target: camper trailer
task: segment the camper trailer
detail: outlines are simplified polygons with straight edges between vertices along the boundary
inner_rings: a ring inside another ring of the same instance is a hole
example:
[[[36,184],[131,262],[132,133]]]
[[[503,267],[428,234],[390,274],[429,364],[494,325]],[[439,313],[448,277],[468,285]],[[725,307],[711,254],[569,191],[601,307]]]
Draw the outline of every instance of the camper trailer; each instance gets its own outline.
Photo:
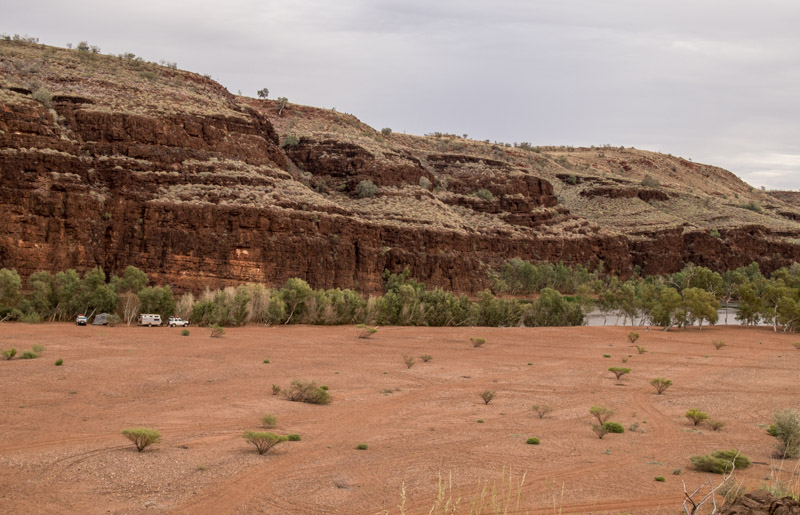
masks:
[[[156,326],[160,326],[162,323],[161,318],[159,314],[140,314],[138,320],[138,325],[143,326],[150,326],[148,327]]]

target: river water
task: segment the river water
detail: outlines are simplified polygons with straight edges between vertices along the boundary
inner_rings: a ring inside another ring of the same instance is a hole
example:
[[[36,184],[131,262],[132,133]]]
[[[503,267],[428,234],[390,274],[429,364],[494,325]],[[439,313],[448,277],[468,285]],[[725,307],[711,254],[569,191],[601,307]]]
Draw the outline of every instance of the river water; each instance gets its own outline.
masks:
[[[591,326],[631,326],[630,319],[612,314],[604,314],[598,310],[594,310],[585,316],[586,325]],[[730,305],[727,309],[727,324],[726,323],[726,308],[718,310],[718,322],[714,325],[742,325],[736,318],[737,311],[736,306]],[[643,321],[639,318],[635,318],[633,326],[640,326]],[[770,324],[761,323],[757,325],[768,325]]]

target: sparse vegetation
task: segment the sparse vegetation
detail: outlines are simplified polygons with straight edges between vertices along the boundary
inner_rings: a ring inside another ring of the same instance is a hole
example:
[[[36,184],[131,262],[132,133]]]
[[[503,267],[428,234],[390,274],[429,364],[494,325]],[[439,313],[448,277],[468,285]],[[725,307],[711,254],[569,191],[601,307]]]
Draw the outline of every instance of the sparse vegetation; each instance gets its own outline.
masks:
[[[469,339],[473,347],[478,348],[482,346],[487,342],[484,338],[476,338],[474,337]]]
[[[610,358],[612,357],[611,354],[603,354],[603,357],[606,358]]]
[[[32,344],[32,349],[35,353],[40,354],[41,354],[44,352],[45,348],[43,345],[39,344],[34,344],[33,346]]]
[[[289,401],[323,405],[329,404],[331,400],[330,396],[327,391],[317,386],[315,382],[310,382],[298,380],[293,380],[289,389],[284,392],[284,395]]]
[[[604,424],[593,424],[592,427],[593,432],[596,434],[599,439],[603,439],[606,434],[607,436],[608,432],[608,431]]]
[[[488,405],[495,397],[496,393],[495,391],[487,390],[485,390],[480,394],[480,398],[484,401],[484,403]]]
[[[224,328],[219,325],[213,325],[210,327],[211,331],[210,336],[213,338],[218,338],[222,337],[225,333],[225,332]]]
[[[277,426],[278,421],[277,416],[276,416],[272,414],[267,414],[262,417],[261,420],[262,425],[267,428],[272,428],[276,426]]]
[[[707,422],[708,426],[714,431],[718,431],[722,429],[725,425],[725,422],[713,419],[709,419]]]
[[[271,363],[270,359],[265,359],[261,362],[265,364],[269,364]]]
[[[494,196],[490,190],[483,188],[481,189],[480,189],[475,192],[475,196],[484,201],[489,202],[494,200]]]
[[[20,357],[22,359],[35,359],[39,356],[36,353],[31,350],[26,350],[25,352],[24,350]]]
[[[392,129],[388,127],[386,127],[381,129],[381,134],[385,137],[389,137],[392,133]]]
[[[724,347],[727,346],[725,342],[721,341],[715,341],[714,340],[713,345],[715,348],[715,349],[719,350]]]
[[[785,410],[776,410],[773,414],[773,422],[767,429],[768,434],[778,439],[775,456],[779,458],[795,458],[800,456],[800,415],[795,409],[787,409]]]
[[[368,450],[368,445],[366,444],[360,443],[362,444],[358,444],[356,447],[357,450]]]
[[[548,405],[544,404],[536,404],[532,406],[532,410],[536,413],[539,418],[542,419],[547,415],[553,411],[552,407]]]
[[[276,395],[280,394],[281,390],[281,387],[275,384],[272,384],[272,395]]]
[[[184,336],[188,336],[190,335],[190,331],[188,329],[184,329],[181,331],[181,335]]]
[[[403,354],[403,360],[408,369],[412,368],[413,367],[415,363],[415,358],[412,356]]]
[[[709,415],[706,413],[696,409],[691,409],[686,412],[685,417],[691,421],[692,421],[695,426],[698,426],[702,422],[708,419]]]
[[[608,421],[614,413],[614,411],[608,408],[599,406],[592,406],[589,411],[591,415],[595,417],[601,425]]]
[[[52,107],[52,100],[53,96],[51,92],[45,88],[41,87],[34,91],[32,96],[35,100],[39,102],[48,108]]]
[[[262,88],[257,91],[257,94],[258,98],[262,99],[266,99],[269,95],[269,89],[267,88]]]
[[[672,380],[667,379],[658,377],[659,378],[653,378],[650,383],[656,390],[659,395],[661,394],[673,384]]]
[[[639,333],[635,332],[629,332],[628,334],[628,338],[629,340],[632,344],[636,342],[639,338],[640,337]]]
[[[744,469],[750,466],[751,462],[747,457],[734,448],[730,450],[719,450],[706,455],[698,455],[690,457],[690,462],[696,469],[700,471],[721,474],[725,474],[731,471],[734,467],[737,469]]]
[[[631,368],[617,367],[609,367],[607,370],[611,372],[616,376],[617,380],[620,380],[622,376],[627,374],[631,372]]]
[[[378,187],[372,181],[368,180],[361,180],[356,186],[355,191],[357,198],[371,198],[375,196],[378,190]]]
[[[607,433],[622,434],[625,430],[623,426],[617,422],[609,421],[602,424]]]
[[[287,437],[288,441],[301,441],[301,439],[300,435],[296,434],[288,434]]]
[[[649,175],[647,175],[642,179],[641,184],[642,186],[650,188],[660,188],[660,182],[656,179]]]
[[[289,439],[285,436],[279,436],[269,432],[245,431],[242,436],[250,444],[254,445],[259,455],[263,455],[275,446]]]
[[[665,477],[661,476],[657,476],[654,478],[656,482],[664,482],[666,481]]]
[[[281,141],[281,148],[289,148],[297,146],[300,142],[300,138],[297,135],[289,134],[283,137]]]
[[[355,327],[358,331],[358,338],[364,339],[368,339],[378,331],[378,329],[374,327],[367,326],[366,324],[359,324]]]
[[[122,430],[121,434],[134,443],[135,446],[138,452],[142,452],[146,448],[151,445],[161,442],[161,434],[157,429],[149,428],[140,427],[136,428],[129,428]]]
[[[58,358],[55,362],[55,366],[62,366],[63,364],[63,360],[62,358]]]
[[[17,353],[17,349],[15,348],[11,348],[9,349],[5,349],[1,351],[0,352],[2,354],[3,358],[7,360],[11,360]]]
[[[646,348],[642,346],[638,346],[638,345],[634,347],[636,347],[638,354],[643,354],[647,352]]]
[[[540,444],[540,440],[539,438],[531,437],[533,438],[528,438],[526,441],[527,444],[532,445],[538,445]]]
[[[428,354],[424,355],[421,355],[420,358],[422,361],[426,363],[432,360],[434,358],[430,355],[426,355]]]

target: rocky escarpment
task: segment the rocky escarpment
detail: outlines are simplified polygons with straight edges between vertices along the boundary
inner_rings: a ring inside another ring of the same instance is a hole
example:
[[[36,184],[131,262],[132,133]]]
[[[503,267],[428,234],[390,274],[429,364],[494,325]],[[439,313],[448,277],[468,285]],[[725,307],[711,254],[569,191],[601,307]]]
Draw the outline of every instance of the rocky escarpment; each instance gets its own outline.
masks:
[[[291,104],[277,109],[274,102],[236,97],[206,77],[124,58],[93,56],[37,45],[2,42],[0,50],[0,267],[16,267],[24,276],[38,270],[88,269],[98,265],[111,274],[130,264],[144,269],[157,281],[192,291],[251,280],[276,285],[291,277],[305,278],[315,287],[345,287],[373,293],[381,288],[381,271],[408,268],[431,285],[472,293],[488,285],[487,272],[510,258],[598,265],[626,276],[638,267],[647,273],[671,272],[690,261],[721,270],[758,261],[767,271],[800,258],[800,225],[779,213],[794,209],[777,199],[760,214],[738,207],[750,193],[719,170],[676,160],[664,165],[657,154],[592,149],[539,152],[449,137],[417,137],[376,132],[349,115]],[[719,185],[703,196],[666,183],[674,172]],[[663,185],[643,187],[632,174],[661,170]],[[374,189],[365,193],[358,184],[374,183]]]

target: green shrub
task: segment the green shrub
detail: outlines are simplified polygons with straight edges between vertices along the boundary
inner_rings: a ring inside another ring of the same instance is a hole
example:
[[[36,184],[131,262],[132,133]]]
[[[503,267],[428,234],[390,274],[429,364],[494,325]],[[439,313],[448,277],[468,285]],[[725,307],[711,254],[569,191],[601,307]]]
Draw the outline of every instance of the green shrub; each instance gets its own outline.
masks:
[[[359,198],[371,198],[375,196],[378,190],[378,188],[372,181],[368,180],[361,180],[357,185],[355,189],[356,196]]]
[[[646,348],[642,346],[638,346],[638,345],[634,347],[636,347],[638,354],[643,354],[647,352]]]
[[[672,380],[667,379],[663,378],[655,378],[650,381],[650,383],[656,390],[659,395],[661,394],[668,388],[672,385]]]
[[[597,418],[599,424],[603,424],[611,418],[615,412],[611,409],[599,406],[592,406],[589,411],[591,415]]]
[[[216,338],[218,338],[225,334],[225,330],[219,325],[212,325],[211,327],[210,325],[211,331],[210,336]]]
[[[680,468],[676,468],[678,469],[674,469],[672,473],[674,475],[680,475],[682,473],[682,469]]]
[[[43,345],[39,344],[34,344],[32,347],[32,349],[35,353],[40,354],[44,352],[45,348]]]
[[[718,431],[724,427],[726,423],[718,420],[710,419],[707,422],[710,428],[714,431]]]
[[[287,148],[294,147],[299,145],[300,141],[299,137],[295,135],[287,135],[283,137],[281,144],[281,148]]]
[[[692,456],[689,460],[695,468],[700,471],[722,474],[730,472],[735,465],[735,469],[743,469],[750,466],[750,461],[745,455],[740,454],[738,450],[733,449],[716,451],[709,454]]]
[[[184,336],[188,336],[190,335],[190,331],[188,329],[184,329],[181,331],[181,335]]]
[[[484,420],[483,419],[479,419],[478,418],[477,423],[482,424],[484,423]]]
[[[415,359],[413,356],[405,355],[404,353],[403,358],[404,362],[408,369],[412,368],[415,363]]]
[[[367,450],[369,445],[361,443],[363,444],[358,444],[356,448],[358,450]]]
[[[603,354],[603,357],[606,358],[610,358],[612,357],[611,354]]]
[[[481,399],[488,405],[494,398],[496,393],[495,391],[485,390],[480,395]]]
[[[358,329],[359,333],[358,338],[365,339],[369,338],[379,330],[375,327],[371,327],[364,324],[359,324],[355,327]]]
[[[631,368],[617,367],[609,367],[608,370],[615,374],[616,378],[619,380],[622,376],[627,374],[631,372]]]
[[[479,198],[484,201],[490,202],[490,201],[494,200],[494,196],[490,190],[483,188],[475,192],[475,195]]]
[[[276,416],[272,414],[266,414],[268,415],[264,415],[261,419],[262,425],[267,428],[272,428],[276,426],[277,426],[278,421],[277,416]]]
[[[531,437],[533,438],[528,438],[526,441],[527,444],[532,445],[539,445],[540,443],[540,442],[539,438]]]
[[[644,179],[642,179],[641,184],[642,186],[650,188],[659,188],[660,184],[658,180],[649,175],[646,175]]]
[[[385,137],[387,137],[391,135],[392,133],[392,129],[387,127],[381,129],[381,134]]]
[[[667,480],[662,476],[657,476],[653,479],[658,482],[664,482]]]
[[[41,87],[32,93],[33,99],[39,102],[48,108],[52,107],[52,102],[53,94],[45,88]]]
[[[281,391],[281,387],[277,385],[273,384],[272,387],[272,395],[278,395]]]
[[[487,341],[483,338],[470,338],[470,342],[472,343],[473,347],[477,348],[483,346],[486,342]]]
[[[39,356],[34,352],[29,350],[25,350],[27,351],[24,351],[20,357],[22,358],[20,359],[35,359]]]
[[[141,428],[127,428],[122,430],[121,434],[133,442],[138,452],[142,452],[147,447],[153,444],[160,443],[161,441],[161,434],[157,429],[140,427]]]
[[[269,364],[271,363],[269,359],[265,359],[261,362],[265,364]]]
[[[752,211],[758,213],[762,213],[763,211],[762,207],[754,201],[750,201],[749,203],[743,204],[738,205],[738,207]]]
[[[710,237],[711,236],[715,238],[720,238],[721,236],[721,235],[718,229],[714,228],[716,229],[711,229],[710,233]]]
[[[608,433],[621,434],[625,431],[623,426],[619,423],[611,421],[609,421],[602,424]]]
[[[326,405],[332,401],[327,391],[317,386],[315,382],[310,382],[298,380],[293,380],[288,390],[284,392],[286,399],[295,402],[302,402],[311,404]]]
[[[543,419],[547,414],[551,413],[553,409],[549,405],[543,404],[536,404],[532,406],[532,410],[537,414],[540,419]]]
[[[3,357],[7,360],[11,360],[17,353],[17,349],[15,348],[10,348],[12,349],[7,349],[0,351]]]
[[[289,442],[290,441],[301,441],[301,439],[300,435],[296,434],[290,434],[287,437]]]
[[[242,436],[249,443],[255,446],[259,455],[263,455],[273,447],[289,439],[285,436],[279,436],[269,432],[245,431]]]
[[[800,414],[796,411],[792,409],[774,411],[773,415],[774,423],[769,426],[767,430],[768,434],[778,439],[775,456],[781,458],[794,458],[800,455]]]
[[[709,415],[703,412],[696,409],[690,409],[685,413],[686,418],[692,421],[696,427],[698,425],[709,418]]]
[[[330,388],[326,385],[321,385],[320,388],[325,391],[328,391],[329,389]]]
[[[430,355],[421,355],[420,358],[422,361],[426,363],[432,360],[432,356]]]
[[[635,332],[629,332],[628,334],[628,338],[631,343],[635,343],[639,338],[640,337],[639,333]]]
[[[63,360],[64,359],[60,358],[55,361],[55,366],[62,366],[63,364]]]

